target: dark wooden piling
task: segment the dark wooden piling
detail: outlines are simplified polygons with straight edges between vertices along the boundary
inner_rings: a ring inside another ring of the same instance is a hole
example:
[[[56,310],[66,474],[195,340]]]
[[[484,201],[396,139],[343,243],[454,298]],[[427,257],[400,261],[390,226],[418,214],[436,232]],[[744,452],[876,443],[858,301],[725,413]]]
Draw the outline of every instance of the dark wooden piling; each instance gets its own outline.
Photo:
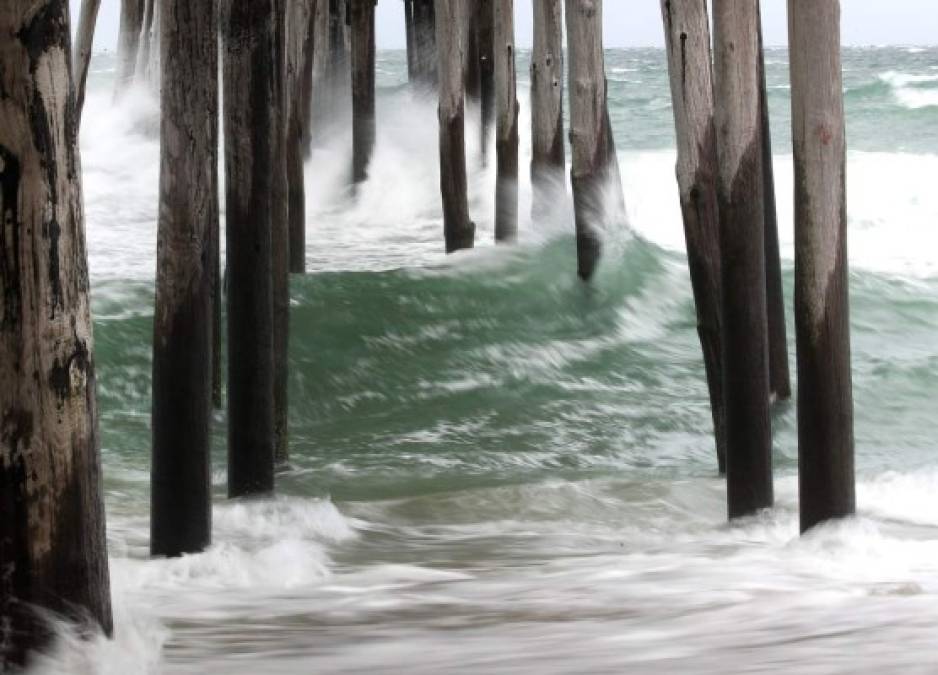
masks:
[[[481,96],[481,70],[479,38],[479,28],[482,6],[478,0],[464,3],[465,19],[465,31],[464,43],[465,47],[464,64],[464,89],[467,103],[475,109],[480,104]]]
[[[70,61],[71,44],[68,0],[8,0],[0,4],[0,116],[0,214],[4,214],[0,234],[0,534],[0,671],[12,671],[27,662],[30,651],[46,648],[54,632],[41,613],[45,609],[77,622],[80,634],[92,634],[99,628],[109,635],[112,625],[95,388],[95,372],[77,126]]]
[[[116,86],[118,94],[128,87],[134,79],[145,12],[145,0],[121,0],[121,6],[117,48],[118,58]]]
[[[757,8],[751,0],[723,0],[714,4],[714,90],[719,168],[717,190],[721,229],[721,245],[723,316],[724,393],[726,408],[727,497],[729,518],[744,516],[773,505],[771,437],[768,394],[769,384],[762,191],[763,187],[761,123],[759,113],[758,30]]]
[[[769,378],[771,400],[788,400],[791,396],[791,389],[784,296],[778,230],[770,118],[768,103],[766,74],[760,10],[758,29],[759,51],[760,118],[762,129],[763,155],[763,191],[768,337],[769,343]]]
[[[678,156],[676,170],[687,250],[688,262],[696,309],[698,334],[702,349],[711,406],[718,465],[721,474],[726,472],[726,452],[723,391],[720,240],[717,192],[717,155],[714,113],[710,31],[706,0],[661,0],[676,134]]]
[[[496,106],[496,161],[497,165],[495,211],[495,238],[497,242],[509,242],[517,239],[518,219],[519,140],[518,127],[519,108],[516,93],[515,49],[514,38],[514,0],[494,0],[494,47]]]
[[[415,44],[414,21],[414,15],[413,8],[414,0],[403,0],[405,13],[405,29],[406,47],[407,63],[408,81],[413,83],[415,75]]]
[[[532,219],[535,225],[555,211],[565,192],[565,157],[563,115],[563,17],[561,0],[535,0],[533,5],[534,39],[530,73],[531,77],[531,114],[532,136],[531,182],[532,186]]]
[[[374,148],[376,132],[375,105],[375,0],[351,0],[351,22],[352,44],[351,56],[352,72],[352,91],[353,165],[352,169],[353,182],[358,183],[365,181],[368,176],[368,168]]]
[[[287,9],[286,111],[287,119],[286,161],[287,165],[289,241],[289,269],[291,273],[305,274],[305,192],[303,155],[308,143],[308,119],[312,82],[313,36],[315,4],[314,0],[290,0]]]
[[[279,128],[274,112],[275,0],[228,0],[222,21],[226,190],[228,381],[228,494],[233,497],[272,492],[274,484],[274,336],[272,240],[276,135]]]
[[[438,80],[437,69],[438,65],[436,23],[436,8],[434,0],[414,0],[413,12],[415,57],[415,84],[424,89],[431,89],[435,87]]]
[[[463,86],[463,47],[461,43],[464,32],[463,23],[464,14],[461,0],[438,0],[436,6],[436,43],[438,47],[439,123],[440,176],[443,211],[445,245],[448,253],[461,249],[472,248],[474,244],[475,224],[469,219],[465,143],[465,108]]]
[[[175,556],[202,551],[211,542],[211,438],[214,263],[212,233],[218,226],[218,89],[216,1],[212,0],[161,0],[161,65],[161,162],[152,378],[151,547],[153,556]]]
[[[493,0],[478,0],[479,8],[479,28],[478,33],[479,49],[480,106],[481,122],[480,126],[481,160],[483,167],[487,165],[493,122],[495,118],[494,25],[494,13]]]
[[[566,0],[567,38],[568,43],[571,140],[573,159],[571,173],[576,227],[578,274],[582,280],[589,280],[595,272],[602,250],[601,231],[613,225],[623,203],[614,143],[609,120],[602,40],[602,0]]]
[[[289,458],[288,434],[289,326],[290,307],[289,288],[289,239],[289,195],[286,143],[287,139],[286,52],[286,19],[287,3],[294,0],[275,0],[273,68],[271,74],[273,93],[271,104],[271,118],[274,128],[272,151],[273,182],[272,201],[271,254],[273,305],[274,340],[273,366],[274,370],[274,433],[275,437],[274,456],[276,462],[283,465]]]
[[[799,496],[802,532],[825,520],[847,516],[855,512],[853,407],[852,394],[845,185],[845,135],[842,78],[840,58],[840,4],[838,0],[821,3],[810,0],[788,0],[791,54],[792,120],[795,178],[795,308],[798,374]]]
[[[80,11],[73,62],[73,75],[76,91],[76,117],[79,123],[83,109],[85,97],[87,80],[93,49],[93,41],[100,4],[100,0],[82,0]]]
[[[309,7],[301,72],[300,89],[300,115],[302,134],[302,158],[309,158],[312,153],[313,93],[315,75],[316,35],[317,16],[325,0],[306,0]],[[302,263],[295,257],[299,251],[305,251],[305,227],[301,230],[294,230],[291,226],[291,271],[298,273],[305,273],[305,254]]]

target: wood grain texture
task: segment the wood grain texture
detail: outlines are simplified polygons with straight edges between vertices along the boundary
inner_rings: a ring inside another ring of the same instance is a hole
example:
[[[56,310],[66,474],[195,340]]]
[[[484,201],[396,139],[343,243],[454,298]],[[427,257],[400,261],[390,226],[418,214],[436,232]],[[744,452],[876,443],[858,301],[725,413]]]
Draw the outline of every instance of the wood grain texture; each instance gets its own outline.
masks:
[[[820,3],[808,0],[789,0],[789,29],[791,46],[792,126],[795,175],[795,305],[798,375],[799,496],[802,532],[826,520],[851,515],[855,509],[853,409],[850,342],[845,175],[845,129],[840,51],[840,3],[836,0]]]
[[[715,129],[709,19],[706,0],[661,0],[678,153],[676,171],[687,248],[688,264],[695,301],[698,334],[702,349],[711,407],[718,464],[721,475],[726,469],[725,420],[723,393],[720,232],[717,192],[717,154]]]
[[[761,116],[759,102],[758,17],[756,4],[751,0],[715,0],[714,5],[714,92],[719,166],[717,189],[721,229],[723,319],[724,393],[726,409],[727,502],[730,519],[748,515],[773,505],[772,448],[769,409],[769,374],[766,303]]]
[[[494,46],[496,125],[496,163],[495,238],[497,242],[511,242],[517,238],[518,221],[519,139],[518,124],[519,108],[517,97],[514,32],[514,0],[494,0]]]
[[[447,253],[474,246],[475,225],[469,217],[467,186],[465,141],[465,107],[463,87],[463,61],[464,55],[462,41],[464,30],[462,22],[465,15],[461,7],[462,0],[436,0],[436,40],[438,59],[440,180],[443,210],[444,236]]]
[[[108,634],[112,629],[95,385],[95,369],[74,91],[71,69],[71,42],[67,0],[4,0],[0,10],[0,252],[0,515],[0,671],[24,663],[28,650],[45,647],[52,632],[35,608],[48,609],[80,623],[85,631],[99,625]]]
[[[217,8],[214,0],[162,0],[161,37],[162,58],[160,182],[152,376],[151,543],[152,555],[173,556],[203,551],[211,542],[211,471],[210,466],[214,319],[213,294],[216,279],[214,245],[219,217],[218,188],[218,125]]]
[[[565,200],[565,147],[563,113],[564,72],[563,45],[563,21],[562,0],[534,0],[533,7],[534,36],[530,70],[531,84],[531,108],[532,154],[530,167],[532,190],[532,219],[535,224],[550,217]]]

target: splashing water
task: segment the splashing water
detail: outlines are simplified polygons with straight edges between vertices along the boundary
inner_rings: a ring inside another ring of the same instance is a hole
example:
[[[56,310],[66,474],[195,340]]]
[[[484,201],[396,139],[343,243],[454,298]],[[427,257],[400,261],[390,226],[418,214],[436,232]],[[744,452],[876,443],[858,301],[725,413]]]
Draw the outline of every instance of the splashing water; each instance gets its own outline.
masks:
[[[352,200],[345,185],[350,166],[349,138],[337,133],[306,165],[309,276],[292,280],[291,469],[279,477],[279,497],[247,504],[224,501],[224,414],[216,416],[214,545],[206,553],[175,560],[148,560],[149,387],[158,161],[156,101],[142,93],[111,104],[112,63],[104,56],[94,62],[82,143],[116,631],[114,640],[80,641],[63,628],[57,648],[34,666],[39,673],[547,672],[926,672],[936,656],[938,537],[933,393],[938,389],[938,270],[936,266],[938,131],[931,104],[938,50],[847,50],[848,174],[859,516],[798,538],[795,407],[783,407],[774,415],[777,507],[757,518],[726,525],[723,485],[717,476],[674,177],[673,133],[663,52],[652,50],[608,52],[610,99],[631,228],[606,233],[612,243],[591,289],[577,282],[569,203],[561,200],[551,222],[530,222],[530,182],[521,181],[521,243],[513,248],[493,247],[494,173],[480,168],[479,133],[471,107],[467,132],[472,216],[478,224],[478,250],[443,257],[434,104],[407,91],[403,53],[379,54],[378,140],[369,180]],[[791,176],[786,53],[768,52],[786,291],[791,300]],[[522,157],[527,157],[529,106],[522,95]],[[520,54],[520,91],[525,93],[527,54]]]

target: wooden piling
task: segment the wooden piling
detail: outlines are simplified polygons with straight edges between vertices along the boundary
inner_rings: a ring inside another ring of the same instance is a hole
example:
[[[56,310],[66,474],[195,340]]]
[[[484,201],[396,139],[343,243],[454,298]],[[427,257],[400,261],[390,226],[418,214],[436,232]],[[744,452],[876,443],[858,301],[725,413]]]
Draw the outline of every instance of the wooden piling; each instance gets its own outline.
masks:
[[[415,50],[414,17],[413,6],[414,0],[403,0],[405,13],[405,29],[406,47],[407,63],[408,81],[413,83],[415,75]]]
[[[273,176],[272,203],[271,250],[274,338],[273,346],[274,390],[274,432],[275,436],[274,457],[276,463],[281,464],[287,462],[289,455],[288,439],[289,323],[290,300],[289,295],[289,239],[289,191],[286,143],[287,139],[286,52],[286,19],[287,3],[293,0],[274,0],[274,50],[271,76],[273,87],[271,118],[274,128],[272,155]]]
[[[157,556],[174,556],[202,551],[211,542],[211,438],[214,271],[212,249],[213,230],[218,227],[218,89],[216,1],[212,0],[164,0],[161,15],[161,164],[152,376],[151,553]]]
[[[840,1],[788,0],[791,54],[792,120],[795,180],[795,308],[798,374],[799,497],[802,532],[825,520],[847,516],[855,512],[853,411],[848,286],[847,231],[845,188],[845,134],[842,79],[840,56]]]
[[[726,409],[727,498],[729,518],[749,515],[773,504],[771,436],[768,399],[769,381],[765,279],[762,147],[759,93],[757,8],[753,0],[720,0],[714,4],[714,91],[719,167],[717,189],[721,229],[721,261],[722,265],[724,394]]]
[[[76,116],[79,123],[83,109],[86,91],[87,78],[93,51],[93,41],[98,13],[100,6],[100,0],[82,0],[80,11],[75,50],[73,58],[73,78],[76,90]]]
[[[0,358],[0,650],[0,671],[12,671],[27,662],[30,651],[46,648],[55,631],[40,610],[49,610],[77,623],[79,634],[93,634],[99,626],[108,635],[112,627],[95,387],[95,371],[77,125],[74,108],[68,0],[8,0],[0,4],[0,188]]]
[[[440,175],[446,250],[450,253],[461,249],[472,248],[474,244],[475,225],[470,218],[468,208],[465,142],[465,108],[463,86],[463,19],[465,15],[461,7],[462,0],[436,0],[436,41],[438,58]]]
[[[531,64],[531,108],[532,142],[531,176],[532,192],[532,220],[536,224],[554,212],[565,193],[565,152],[563,130],[563,17],[561,0],[534,0],[533,7],[534,29],[534,40]]]
[[[431,89],[435,87],[438,81],[437,68],[438,64],[436,22],[436,8],[434,0],[414,0],[413,14],[414,28],[415,62],[415,84],[424,89]]]
[[[289,272],[300,274],[305,273],[305,192],[303,155],[308,141],[308,119],[312,80],[312,36],[315,5],[314,0],[289,0],[287,8],[287,22],[286,103],[287,125],[286,153],[288,192],[289,252]]]
[[[479,26],[481,19],[481,3],[477,0],[464,0],[463,7],[466,14],[464,43],[465,47],[464,64],[464,87],[467,103],[474,108],[479,105],[481,97],[481,70],[479,38]]]
[[[761,18],[760,10],[758,29],[759,51],[760,118],[762,129],[763,155],[763,186],[767,311],[769,350],[769,383],[771,400],[788,400],[791,396],[791,387],[788,356],[787,333],[777,217],[771,132]]]
[[[481,160],[483,167],[487,165],[492,128],[495,117],[495,80],[494,47],[494,0],[478,0],[479,8],[479,27],[478,31],[479,49],[480,106],[481,120],[480,137],[481,149]]]
[[[117,49],[118,55],[116,90],[118,94],[125,89],[132,83],[134,78],[145,11],[145,0],[121,0],[121,7]]]
[[[514,0],[495,0],[494,24],[496,108],[496,156],[497,170],[496,183],[495,236],[496,242],[509,242],[517,239],[518,219],[519,138],[518,131],[519,108],[516,96],[515,48],[514,39]]]
[[[353,183],[364,182],[368,176],[368,168],[374,148],[376,132],[375,107],[375,0],[351,0],[351,24],[352,40],[351,61],[352,65],[353,151]]]
[[[661,0],[677,143],[677,174],[691,282],[695,301],[698,335],[701,344],[710,400],[719,471],[722,475],[726,470],[726,453],[723,392],[720,241],[717,184],[718,169],[714,112],[710,31],[706,0]]]
[[[274,0],[228,0],[222,23],[224,41],[223,60],[226,195],[228,367],[228,492],[231,497],[272,492],[274,484],[274,336],[272,240],[276,135],[279,127],[272,114],[274,97],[275,11]]]
[[[309,6],[308,22],[304,45],[300,85],[300,114],[302,134],[302,158],[309,158],[312,153],[313,91],[315,78],[316,30],[317,14],[320,6],[324,4],[325,0],[306,0]],[[301,273],[305,272],[305,255],[301,265],[299,260],[295,257],[299,251],[305,251],[305,227],[301,230],[294,230],[291,226],[291,271]]]
[[[601,231],[610,226],[622,203],[621,184],[616,178],[618,169],[608,113],[602,37],[602,0],[566,0],[566,7],[571,128],[570,133],[573,157],[571,173],[576,227],[578,274],[582,280],[589,280],[595,271],[602,250]]]

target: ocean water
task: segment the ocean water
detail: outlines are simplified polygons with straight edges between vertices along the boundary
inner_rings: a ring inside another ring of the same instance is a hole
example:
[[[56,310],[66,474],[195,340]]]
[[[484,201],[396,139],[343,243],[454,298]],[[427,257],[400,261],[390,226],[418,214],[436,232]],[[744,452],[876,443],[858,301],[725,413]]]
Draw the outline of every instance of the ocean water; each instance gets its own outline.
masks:
[[[560,206],[549,222],[530,222],[528,180],[521,185],[521,242],[512,248],[493,246],[494,174],[480,168],[477,117],[470,111],[469,148],[471,212],[478,225],[476,251],[444,257],[438,188],[435,105],[407,90],[402,52],[379,53],[378,139],[370,180],[351,196],[346,188],[351,153],[347,131],[339,127],[306,164],[308,275],[291,281],[291,467],[279,476],[276,498],[238,503],[225,500],[224,413],[216,415],[214,545],[205,553],[174,560],[148,560],[149,395],[158,164],[157,103],[145,90],[113,103],[113,59],[95,59],[83,125],[82,148],[116,636],[84,643],[63,632],[55,651],[35,665],[40,673],[617,673],[792,672],[799,673],[932,672],[938,652],[938,449],[934,424],[938,408],[938,49],[850,49],[844,53],[858,500],[857,517],[798,537],[795,406],[781,405],[773,416],[777,506],[757,517],[727,525],[723,484],[717,474],[674,176],[674,139],[664,56],[660,50],[609,51],[606,58],[612,111],[629,219],[607,234],[608,250],[593,286],[577,282],[569,207]],[[792,182],[786,52],[767,53],[784,274],[789,312],[792,288]],[[529,146],[527,52],[518,57],[523,159]]]

